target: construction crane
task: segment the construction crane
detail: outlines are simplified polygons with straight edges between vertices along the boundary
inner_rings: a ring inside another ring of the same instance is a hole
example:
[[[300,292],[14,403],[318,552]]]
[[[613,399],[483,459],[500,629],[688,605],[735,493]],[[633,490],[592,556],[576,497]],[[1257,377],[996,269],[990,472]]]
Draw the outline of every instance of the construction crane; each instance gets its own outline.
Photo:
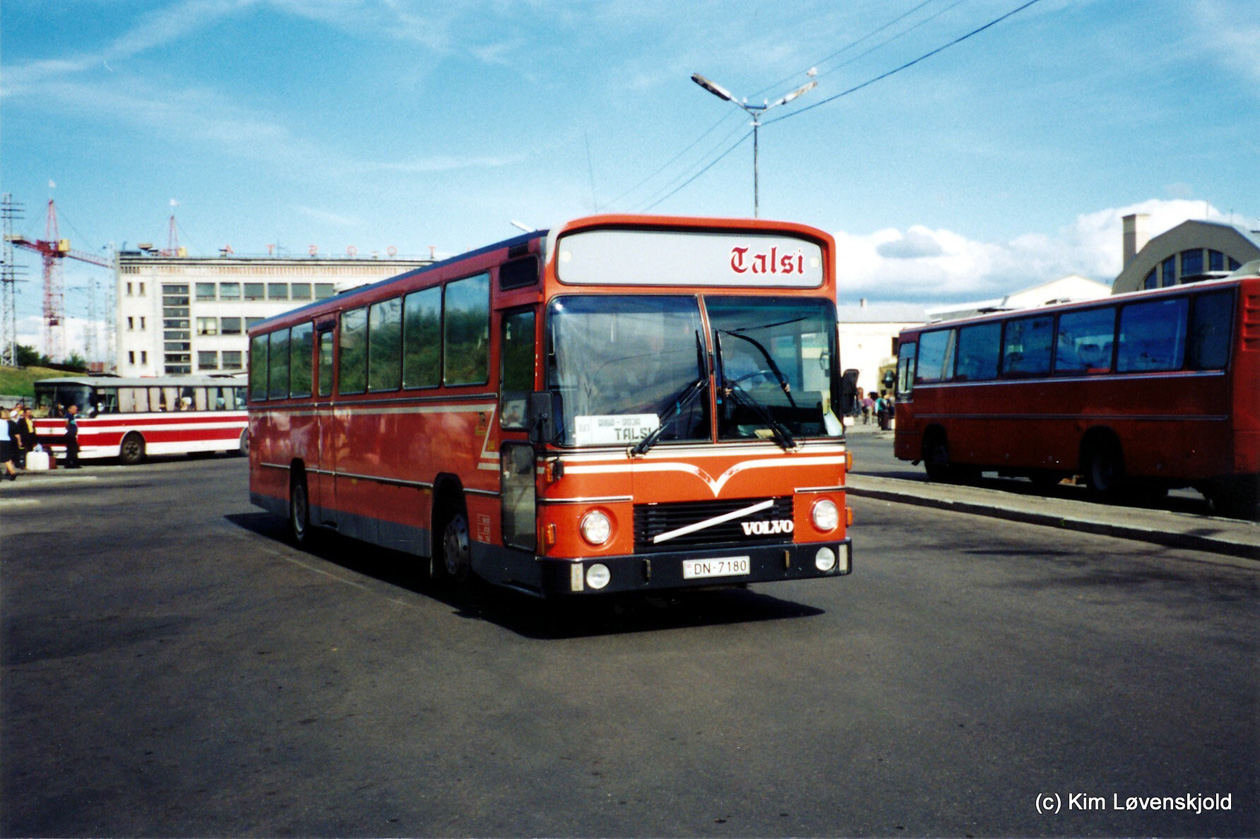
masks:
[[[54,201],[50,198],[47,209],[46,238],[42,240],[31,240],[20,234],[7,234],[6,238],[13,246],[41,254],[43,264],[43,287],[44,352],[51,360],[64,360],[64,286],[62,276],[62,260],[68,258],[111,269],[115,268],[114,261],[87,252],[71,249],[69,240],[60,238]]]

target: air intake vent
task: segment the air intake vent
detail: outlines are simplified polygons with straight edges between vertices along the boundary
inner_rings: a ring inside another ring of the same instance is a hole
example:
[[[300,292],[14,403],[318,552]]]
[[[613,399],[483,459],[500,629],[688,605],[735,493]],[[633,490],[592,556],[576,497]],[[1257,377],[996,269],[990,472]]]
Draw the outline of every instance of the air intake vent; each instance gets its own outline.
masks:
[[[781,497],[635,505],[635,552],[644,553],[671,551],[693,547],[749,546],[792,543],[793,502],[791,497]],[[759,508],[742,515],[734,515],[750,508]],[[692,525],[702,525],[699,529],[688,530]]]

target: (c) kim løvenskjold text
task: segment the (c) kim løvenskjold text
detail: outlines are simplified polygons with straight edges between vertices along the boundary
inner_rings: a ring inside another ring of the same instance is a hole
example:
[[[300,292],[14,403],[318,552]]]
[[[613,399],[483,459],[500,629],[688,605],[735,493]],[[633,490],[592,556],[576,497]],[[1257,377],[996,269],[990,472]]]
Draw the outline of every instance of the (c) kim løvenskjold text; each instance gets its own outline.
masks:
[[[1082,811],[1123,811],[1158,810],[1191,811],[1197,814],[1208,811],[1227,811],[1232,809],[1232,794],[1185,794],[1173,796],[1145,796],[1137,795],[1129,796],[1113,793],[1110,797],[1089,795],[1085,793],[1070,793],[1066,798],[1067,809]]]

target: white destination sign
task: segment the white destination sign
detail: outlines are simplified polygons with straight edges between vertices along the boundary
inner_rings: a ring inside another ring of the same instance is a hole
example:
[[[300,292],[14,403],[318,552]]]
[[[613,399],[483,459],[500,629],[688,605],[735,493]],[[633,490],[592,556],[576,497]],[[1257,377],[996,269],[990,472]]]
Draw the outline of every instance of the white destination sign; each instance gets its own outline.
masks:
[[[788,236],[763,233],[712,233],[685,231],[617,230],[598,229],[573,232],[559,239],[557,254],[557,274],[562,283],[575,284],[756,287],[815,288],[822,286],[824,275],[822,246],[812,241]]]
[[[577,445],[622,445],[636,443],[646,437],[658,428],[660,423],[659,417],[654,414],[575,416],[574,440]]]

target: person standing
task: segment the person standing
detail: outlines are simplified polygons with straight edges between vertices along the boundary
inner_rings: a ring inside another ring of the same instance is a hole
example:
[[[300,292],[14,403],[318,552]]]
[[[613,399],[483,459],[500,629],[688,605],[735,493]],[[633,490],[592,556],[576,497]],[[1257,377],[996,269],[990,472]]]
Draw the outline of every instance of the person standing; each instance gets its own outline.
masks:
[[[11,481],[16,480],[16,471],[13,461],[13,448],[12,433],[13,425],[6,410],[0,409],[0,462],[2,462],[5,476]]]
[[[66,468],[80,469],[78,457],[79,447],[77,439],[78,431],[77,419],[78,405],[73,404],[67,409],[65,442],[66,450]]]

